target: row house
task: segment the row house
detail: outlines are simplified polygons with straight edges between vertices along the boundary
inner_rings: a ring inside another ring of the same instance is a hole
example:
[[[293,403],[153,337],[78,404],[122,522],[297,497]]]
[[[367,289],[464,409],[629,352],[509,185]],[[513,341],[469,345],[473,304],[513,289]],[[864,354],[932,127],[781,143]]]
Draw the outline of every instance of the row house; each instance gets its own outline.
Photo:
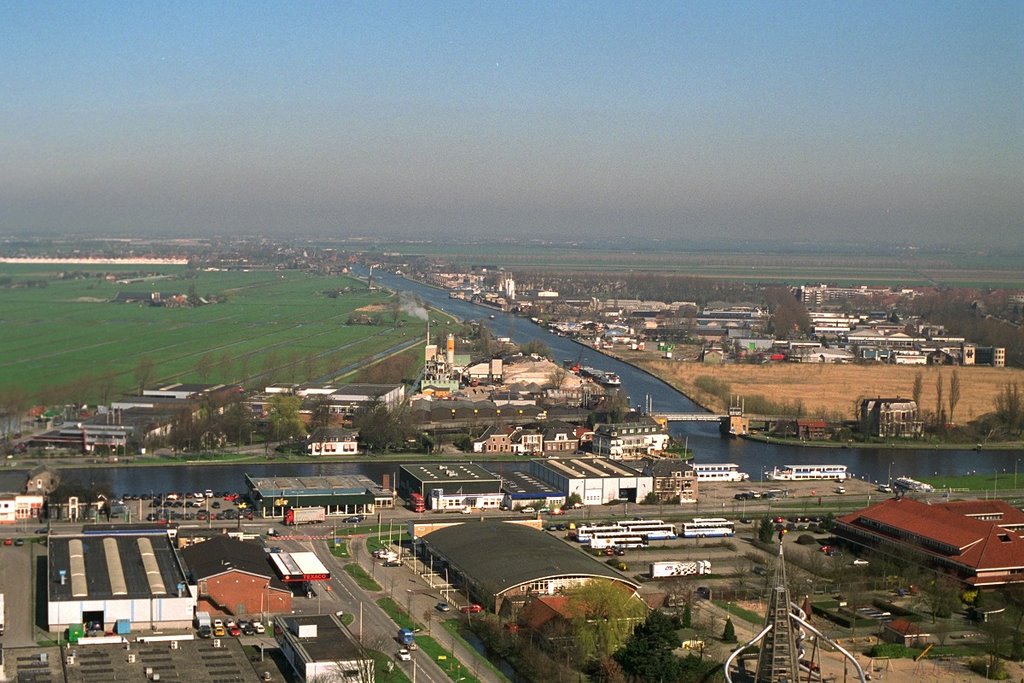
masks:
[[[639,459],[647,456],[658,455],[665,451],[669,443],[669,435],[663,425],[648,417],[636,422],[601,424],[594,429],[593,448],[595,455],[611,459]]]

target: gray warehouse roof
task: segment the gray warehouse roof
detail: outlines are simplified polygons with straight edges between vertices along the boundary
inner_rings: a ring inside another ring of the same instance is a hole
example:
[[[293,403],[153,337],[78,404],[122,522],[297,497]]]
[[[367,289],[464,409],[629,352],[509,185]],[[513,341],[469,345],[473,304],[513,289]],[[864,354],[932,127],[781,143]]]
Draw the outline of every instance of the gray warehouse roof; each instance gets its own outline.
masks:
[[[493,595],[498,595],[515,586],[543,579],[564,576],[580,576],[601,577],[622,582],[636,589],[637,585],[595,559],[546,533],[520,524],[500,522],[467,522],[434,531],[422,537],[427,546]]]
[[[166,533],[160,534],[125,536],[107,535],[50,536],[48,557],[49,591],[51,600],[91,600],[172,596],[177,594],[179,584],[185,585],[185,579]],[[65,582],[61,582],[60,573],[65,572]]]

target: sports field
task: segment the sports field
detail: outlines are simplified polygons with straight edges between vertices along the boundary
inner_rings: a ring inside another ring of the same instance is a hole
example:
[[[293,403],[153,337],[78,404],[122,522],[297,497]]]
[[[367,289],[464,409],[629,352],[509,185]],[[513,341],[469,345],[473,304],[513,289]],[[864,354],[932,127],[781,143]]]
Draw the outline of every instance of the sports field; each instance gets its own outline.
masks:
[[[52,268],[4,266],[0,274],[20,283],[29,279],[46,280],[46,287],[0,287],[0,392],[17,391],[35,401],[97,401],[104,392],[111,398],[136,386],[145,366],[152,362],[147,384],[169,380],[190,382],[295,381],[326,377],[353,362],[425,335],[422,323],[394,310],[387,292],[367,290],[365,283],[346,277],[326,277],[291,271],[247,272],[201,272],[184,280],[185,268],[160,267],[161,277],[123,284],[99,278],[59,279]],[[186,293],[192,286],[197,296],[224,298],[216,304],[174,308],[112,302],[119,292],[145,292]],[[347,324],[351,316],[378,317],[381,325]],[[335,299],[326,295],[327,290],[345,289]]]

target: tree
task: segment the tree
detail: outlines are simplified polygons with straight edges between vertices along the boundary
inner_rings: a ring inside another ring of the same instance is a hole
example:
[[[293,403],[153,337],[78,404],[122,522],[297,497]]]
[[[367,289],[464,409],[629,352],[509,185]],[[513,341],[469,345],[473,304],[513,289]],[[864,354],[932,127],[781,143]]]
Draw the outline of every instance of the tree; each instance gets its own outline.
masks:
[[[761,518],[758,528],[758,540],[763,543],[771,543],[775,531],[772,519],[767,514]]]
[[[633,631],[636,626],[647,614],[647,606],[630,591],[609,581],[592,580],[568,593],[567,612],[573,615],[570,625],[571,634],[580,659],[587,662],[597,660],[611,655]]]
[[[1011,435],[1019,433],[1024,422],[1024,397],[1017,382],[1007,382],[1000,393],[995,397],[995,413],[998,420]]]
[[[947,619],[951,616],[954,610],[959,604],[959,584],[953,579],[945,575],[941,575],[926,583],[922,587],[922,597],[932,614],[932,623],[936,623],[939,618]]]
[[[725,622],[722,638],[723,642],[728,643],[733,643],[737,642],[737,638],[731,616],[728,616]]]
[[[955,369],[951,375],[949,388],[948,405],[949,409],[948,416],[949,423],[954,423],[954,413],[960,398],[961,387],[960,382],[960,378],[958,373]]]
[[[935,422],[937,427],[942,428],[946,423],[945,417],[944,392],[944,383],[942,374],[938,374],[936,378],[936,405]]]
[[[199,358],[196,364],[196,371],[203,383],[207,382],[213,370],[214,362],[212,354],[206,353]]]
[[[138,388],[138,394],[141,395],[146,385],[152,381],[155,369],[155,364],[152,358],[148,356],[142,356],[139,360],[133,373],[133,377]]]
[[[221,353],[217,363],[221,381],[225,383],[231,382],[235,380],[233,376],[235,365],[235,357],[230,351],[226,350]]]
[[[921,400],[923,389],[923,375],[920,371],[915,374],[912,392],[912,398],[918,407],[919,411],[921,408]]]
[[[280,394],[276,394],[269,400],[268,417],[273,438],[280,440],[296,439],[304,433],[304,426],[299,415],[301,401],[300,397]]]
[[[675,631],[682,626],[679,621],[656,610],[650,613],[645,621],[636,627],[633,633],[613,655],[625,673],[635,680],[644,681],[663,681],[667,683],[680,680],[681,672],[680,660],[673,653],[680,643]]]
[[[537,340],[529,340],[526,344],[522,345],[520,349],[523,354],[527,356],[535,355],[546,358],[551,358],[551,352],[548,346],[543,341]]]
[[[314,432],[318,429],[329,427],[332,417],[330,400],[325,396],[321,396],[316,399],[313,409],[309,427],[310,433]]]
[[[360,439],[371,451],[385,452],[402,448],[406,440],[413,432],[410,422],[408,412],[403,408],[389,410],[385,404],[379,402],[373,405],[358,411],[352,418],[353,425],[360,431]]]

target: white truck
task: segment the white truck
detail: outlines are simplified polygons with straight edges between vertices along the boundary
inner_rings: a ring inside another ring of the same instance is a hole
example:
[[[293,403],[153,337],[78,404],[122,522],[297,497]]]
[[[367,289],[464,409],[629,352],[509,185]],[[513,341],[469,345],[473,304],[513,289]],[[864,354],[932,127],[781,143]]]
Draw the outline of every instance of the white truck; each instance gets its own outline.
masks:
[[[662,578],[695,575],[711,574],[711,561],[703,560],[696,561],[666,561],[654,562],[650,564],[650,576],[653,578]]]

